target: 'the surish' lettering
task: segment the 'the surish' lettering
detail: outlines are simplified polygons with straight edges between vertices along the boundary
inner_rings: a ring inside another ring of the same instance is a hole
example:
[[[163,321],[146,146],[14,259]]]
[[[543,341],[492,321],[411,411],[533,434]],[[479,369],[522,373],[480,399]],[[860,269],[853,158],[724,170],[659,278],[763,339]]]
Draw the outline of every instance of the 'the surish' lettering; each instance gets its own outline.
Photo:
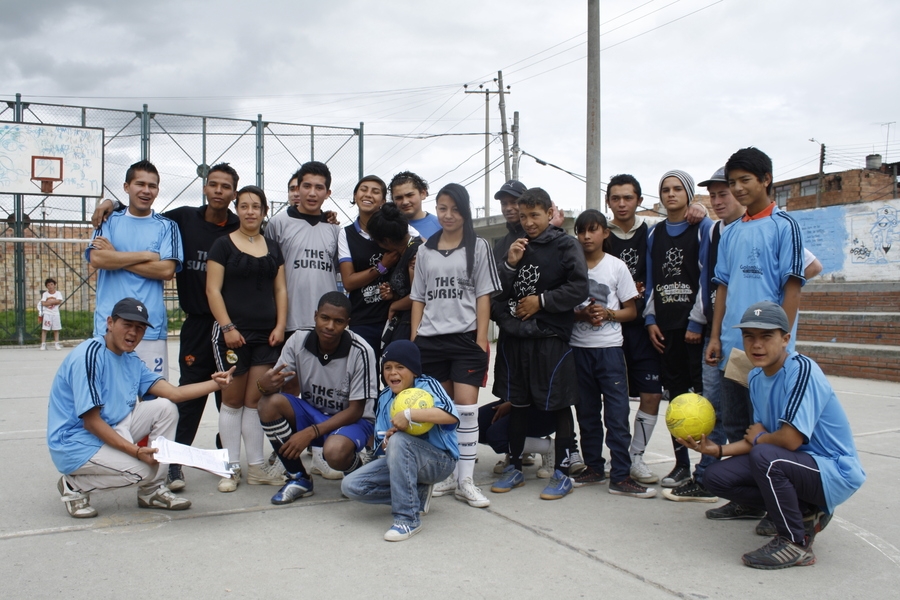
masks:
[[[426,301],[438,299],[457,299],[462,298],[463,290],[457,287],[456,277],[439,276],[434,278],[433,288],[429,289],[426,295]]]
[[[195,271],[206,271],[206,264],[208,252],[197,250],[196,253],[197,255],[195,259],[190,259],[185,261],[185,269]]]
[[[294,261],[293,266],[294,269],[310,269],[330,272],[334,272],[334,265],[327,253],[323,250],[311,249],[303,249],[303,258]]]

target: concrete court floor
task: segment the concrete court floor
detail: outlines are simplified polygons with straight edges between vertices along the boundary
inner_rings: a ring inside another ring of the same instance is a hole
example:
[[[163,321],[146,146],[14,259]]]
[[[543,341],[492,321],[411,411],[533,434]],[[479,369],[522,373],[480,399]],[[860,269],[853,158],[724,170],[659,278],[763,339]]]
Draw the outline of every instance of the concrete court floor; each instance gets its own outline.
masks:
[[[381,539],[391,522],[389,508],[353,503],[341,497],[338,483],[316,478],[315,495],[282,508],[268,502],[276,487],[242,485],[234,494],[218,494],[214,475],[188,469],[185,496],[193,500],[193,508],[180,514],[137,509],[134,488],[96,494],[91,499],[101,516],[83,521],[68,517],[55,489],[58,477],[45,446],[47,395],[58,364],[70,349],[41,352],[34,348],[0,349],[0,461],[3,465],[0,492],[0,578],[5,598],[79,597],[108,598],[151,596],[194,598],[354,598],[375,596],[405,598],[626,598],[827,598],[850,597],[895,598],[900,581],[900,519],[896,508],[900,477],[900,384],[836,377],[831,380],[851,420],[868,479],[862,489],[837,510],[835,519],[816,542],[817,565],[764,573],[741,565],[739,556],[766,543],[753,533],[754,521],[711,522],[703,514],[710,504],[669,502],[661,497],[646,500],[609,496],[606,485],[583,487],[558,502],[538,499],[543,483],[535,478],[536,467],[526,468],[527,486],[502,495],[488,492],[497,456],[487,447],[480,447],[475,479],[493,502],[489,509],[474,509],[449,497],[435,498],[421,534],[405,542],[390,544]],[[671,448],[663,426],[657,427],[646,460],[661,477],[672,467]],[[214,406],[208,407],[195,445],[212,448],[217,425]],[[177,340],[169,340],[171,379],[177,381]],[[482,390],[481,402],[490,402],[490,393]]]

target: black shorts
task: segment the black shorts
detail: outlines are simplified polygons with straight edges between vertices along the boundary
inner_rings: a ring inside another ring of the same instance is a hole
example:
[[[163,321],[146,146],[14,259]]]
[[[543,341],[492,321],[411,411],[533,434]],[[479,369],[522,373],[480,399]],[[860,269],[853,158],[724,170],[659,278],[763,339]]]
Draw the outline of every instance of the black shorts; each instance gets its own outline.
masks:
[[[213,325],[216,321],[212,315],[194,315],[188,314],[182,326],[180,337],[179,358],[180,376],[179,385],[209,381],[212,374],[217,371],[212,342],[213,338]]]
[[[504,345],[508,336],[501,330],[498,335],[496,347],[497,353],[494,364],[494,376],[492,390],[492,394],[496,397],[504,401],[508,399],[509,392],[508,387],[509,371],[508,360],[503,351]]]
[[[273,347],[269,345],[268,340],[271,330],[258,330],[240,331],[246,343],[241,347],[232,349],[227,347],[224,340],[224,335],[216,323],[214,330],[216,337],[214,345],[215,362],[218,370],[225,371],[236,365],[234,376],[241,375],[249,371],[252,366],[263,365],[270,365],[274,366],[280,356],[283,344]]]
[[[476,333],[472,332],[425,337],[417,336],[415,342],[420,349],[423,373],[431,376],[443,383],[449,381],[481,387],[485,386],[489,359],[488,353],[481,349],[475,341]]]
[[[534,339],[509,336],[504,342],[502,350],[498,350],[498,356],[505,356],[509,366],[508,381],[509,400],[514,407],[532,406],[542,411],[554,411],[570,407],[577,404],[579,394],[574,356],[569,344],[558,337],[540,338]]]
[[[662,390],[660,378],[661,366],[661,354],[653,347],[642,318],[623,324],[623,351],[625,355],[628,377],[629,396],[636,397],[641,393],[660,394]]]

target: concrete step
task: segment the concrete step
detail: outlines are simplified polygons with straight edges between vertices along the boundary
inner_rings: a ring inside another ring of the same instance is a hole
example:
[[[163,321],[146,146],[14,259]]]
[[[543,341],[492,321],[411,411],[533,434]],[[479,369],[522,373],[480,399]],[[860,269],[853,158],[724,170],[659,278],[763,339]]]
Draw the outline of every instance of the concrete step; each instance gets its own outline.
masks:
[[[873,379],[883,381],[900,382],[900,346],[892,345],[837,343],[798,340],[796,347],[797,351],[815,360],[826,374],[847,377]]]
[[[900,346],[900,312],[814,311],[800,310],[797,340],[861,344],[892,345]]]

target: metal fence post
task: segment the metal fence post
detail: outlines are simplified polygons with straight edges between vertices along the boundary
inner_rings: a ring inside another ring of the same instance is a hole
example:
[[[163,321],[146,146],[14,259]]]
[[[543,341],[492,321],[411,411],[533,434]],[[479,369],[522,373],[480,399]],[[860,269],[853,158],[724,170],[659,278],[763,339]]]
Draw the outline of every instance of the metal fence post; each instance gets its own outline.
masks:
[[[16,242],[14,247],[15,289],[15,310],[16,336],[19,345],[23,345],[25,340],[25,265],[24,242]],[[17,193],[14,197],[14,235],[19,238],[24,237],[23,219],[24,215],[24,196]],[[20,93],[17,92],[13,119],[17,122],[23,122],[23,106]]]
[[[310,161],[315,160],[315,136],[314,134],[315,128],[314,126],[310,126]]]
[[[256,185],[261,188],[264,188],[264,124],[262,120],[262,115],[258,113],[258,118],[256,124]]]
[[[358,159],[358,171],[360,181],[364,176],[364,123],[360,121],[359,128],[357,131],[359,152]]]
[[[150,156],[150,117],[147,104],[143,104],[143,109],[141,115],[141,160],[149,160]]]

